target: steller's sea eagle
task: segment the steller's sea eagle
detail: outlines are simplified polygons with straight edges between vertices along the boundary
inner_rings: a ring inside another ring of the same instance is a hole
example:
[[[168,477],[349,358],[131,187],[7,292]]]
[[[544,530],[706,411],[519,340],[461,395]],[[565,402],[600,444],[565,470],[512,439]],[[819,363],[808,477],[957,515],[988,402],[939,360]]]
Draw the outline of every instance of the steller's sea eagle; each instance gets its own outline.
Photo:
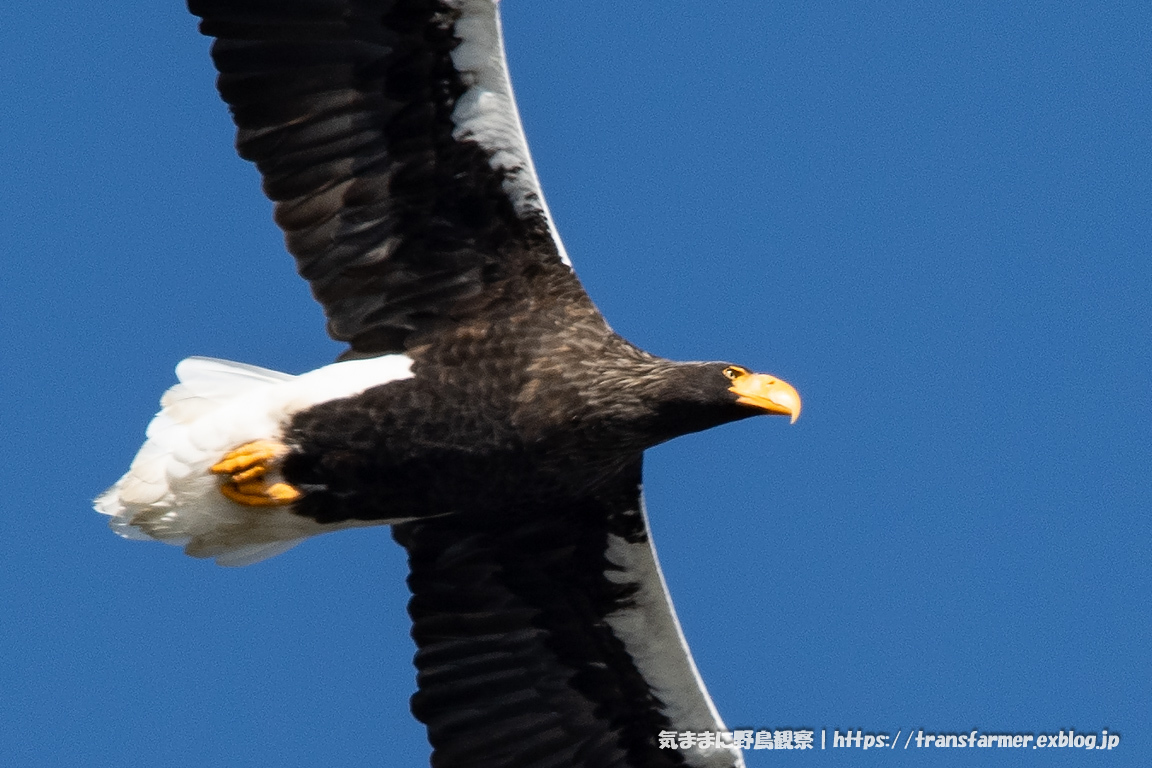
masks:
[[[789,384],[724,362],[672,362],[639,350],[611,330],[575,277],[539,187],[510,88],[495,0],[190,0],[219,72],[218,88],[235,118],[239,154],[257,165],[298,269],[327,313],[329,335],[349,345],[340,361],[299,376],[204,357],[183,360],[129,472],[95,502],[119,534],[182,545],[188,554],[238,566],[270,557],[319,532],[385,524],[408,553],[418,689],[410,704],[427,728],[435,767],[740,766],[743,759],[731,744],[662,750],[659,731],[724,731],[685,644],[653,550],[641,494],[642,451],[671,438],[759,414],[800,415],[800,397]]]

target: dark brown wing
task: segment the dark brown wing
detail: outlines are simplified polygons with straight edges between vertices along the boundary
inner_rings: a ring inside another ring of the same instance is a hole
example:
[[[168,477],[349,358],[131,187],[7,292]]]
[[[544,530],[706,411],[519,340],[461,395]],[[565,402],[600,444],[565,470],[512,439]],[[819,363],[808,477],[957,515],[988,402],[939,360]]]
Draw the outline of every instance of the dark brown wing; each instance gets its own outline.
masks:
[[[638,457],[629,469],[594,493],[537,509],[509,509],[497,517],[458,515],[394,526],[394,537],[409,550],[411,602],[419,690],[412,698],[413,713],[428,726],[434,768],[650,767],[686,765],[701,768],[742,768],[740,753],[730,747],[677,749],[660,748],[660,731],[718,732],[724,729],[694,666],[668,597],[651,542],[639,488],[640,462]]]
[[[329,334],[351,345],[351,357],[403,350],[413,332],[431,330],[481,310],[497,284],[534,285],[511,277],[545,273],[552,291],[560,279],[568,296],[580,290],[549,217],[529,156],[508,79],[496,3],[483,0],[189,0],[190,11],[202,18],[201,32],[216,39],[211,54],[220,73],[218,86],[238,125],[237,151],[258,166],[289,249],[327,314]]]

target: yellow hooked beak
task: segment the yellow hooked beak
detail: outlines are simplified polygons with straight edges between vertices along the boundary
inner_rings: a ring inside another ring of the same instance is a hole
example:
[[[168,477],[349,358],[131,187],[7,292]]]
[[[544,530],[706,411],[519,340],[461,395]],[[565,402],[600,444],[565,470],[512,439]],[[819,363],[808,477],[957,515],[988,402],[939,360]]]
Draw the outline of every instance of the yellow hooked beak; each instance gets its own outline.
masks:
[[[789,415],[793,424],[798,419],[801,411],[801,399],[796,389],[786,382],[768,374],[757,374],[747,373],[734,378],[729,391],[739,395],[738,403],[758,408],[770,414]]]

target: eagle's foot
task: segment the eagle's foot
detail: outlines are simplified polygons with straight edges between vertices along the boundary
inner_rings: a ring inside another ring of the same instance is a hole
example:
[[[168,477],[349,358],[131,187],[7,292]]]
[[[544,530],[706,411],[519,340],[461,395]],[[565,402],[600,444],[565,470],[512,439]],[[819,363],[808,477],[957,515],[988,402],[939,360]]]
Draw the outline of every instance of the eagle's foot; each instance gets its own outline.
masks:
[[[249,506],[274,506],[290,504],[300,498],[301,492],[288,483],[280,481],[270,481],[268,475],[278,470],[279,461],[289,450],[283,443],[266,440],[259,440],[247,443],[227,453],[222,460],[210,468],[213,473],[228,476],[220,488],[221,493],[232,501]]]

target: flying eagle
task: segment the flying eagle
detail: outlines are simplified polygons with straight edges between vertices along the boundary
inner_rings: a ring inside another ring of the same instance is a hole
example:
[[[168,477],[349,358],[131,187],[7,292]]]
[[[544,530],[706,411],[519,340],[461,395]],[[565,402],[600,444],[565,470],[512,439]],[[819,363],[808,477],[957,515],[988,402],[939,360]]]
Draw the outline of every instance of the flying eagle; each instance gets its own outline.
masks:
[[[349,345],[338,362],[299,376],[204,357],[183,360],[129,472],[95,502],[118,534],[182,545],[187,554],[237,566],[271,557],[320,532],[385,524],[408,553],[418,689],[410,704],[427,728],[435,766],[709,766],[742,766],[739,750],[725,742],[705,748],[661,749],[659,731],[725,731],[685,644],[653,549],[641,493],[642,451],[668,439],[759,414],[800,415],[800,397],[787,382],[725,362],[674,362],[645,353],[612,331],[576,279],[538,184],[509,83],[496,0],[190,0],[219,72],[218,89],[235,117],[239,155],[255,163],[298,268],[327,314],[329,335]]]

